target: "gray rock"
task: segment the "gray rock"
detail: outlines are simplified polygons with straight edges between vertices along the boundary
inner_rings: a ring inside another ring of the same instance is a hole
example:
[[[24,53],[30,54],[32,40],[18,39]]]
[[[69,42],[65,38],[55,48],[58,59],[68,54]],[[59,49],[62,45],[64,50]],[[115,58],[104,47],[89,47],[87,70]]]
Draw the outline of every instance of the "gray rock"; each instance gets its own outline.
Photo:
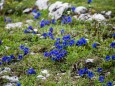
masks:
[[[0,68],[0,75],[4,73],[5,73],[9,72],[10,74],[11,70],[9,67],[4,67],[6,68]]]
[[[81,20],[92,20],[92,16],[89,14],[81,14],[78,19]]]
[[[101,14],[97,14],[97,13],[93,15],[92,14],[92,19],[99,21],[103,21],[107,19]]]
[[[18,82],[19,81],[17,76],[13,76],[11,77],[7,75],[6,76],[2,76],[2,78],[9,80],[11,82]]]
[[[78,7],[74,10],[75,15],[76,14],[83,14],[87,12],[87,8],[83,6],[80,6]]]
[[[48,8],[48,1],[50,0],[37,0],[35,3],[35,4],[38,8],[40,10],[44,10]]]
[[[55,19],[57,20],[57,19],[61,18],[62,15],[64,11],[71,7],[72,6],[68,3],[63,3],[59,1],[55,2],[55,3],[50,5],[49,10],[49,16],[50,16]]]

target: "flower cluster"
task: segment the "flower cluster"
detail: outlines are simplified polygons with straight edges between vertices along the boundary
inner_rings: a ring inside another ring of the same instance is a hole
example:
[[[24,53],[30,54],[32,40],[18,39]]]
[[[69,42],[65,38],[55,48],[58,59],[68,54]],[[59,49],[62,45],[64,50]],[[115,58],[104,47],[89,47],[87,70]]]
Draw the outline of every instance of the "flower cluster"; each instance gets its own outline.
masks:
[[[53,41],[54,39],[53,32],[53,28],[51,27],[50,26],[49,31],[48,33],[43,33],[42,36],[46,39],[48,37],[50,37]]]
[[[92,79],[94,77],[94,73],[88,70],[88,68],[83,68],[78,71],[79,76],[82,76],[80,77],[85,76],[86,76],[90,79]],[[101,81],[101,83],[104,82],[104,78],[106,78],[102,75],[100,75],[98,79],[100,83]],[[102,72],[102,68],[98,68],[97,71],[99,74]],[[112,86],[112,83],[113,82],[109,82],[108,81],[107,86]],[[111,85],[109,85],[110,83]]]
[[[111,59],[114,60],[115,60],[115,55],[109,56],[107,55],[105,59],[106,61],[110,61]]]
[[[81,38],[81,39],[77,41],[76,45],[78,46],[82,46],[87,44],[87,40],[85,38]]]
[[[9,23],[13,21],[9,18],[6,18],[5,16],[4,21],[4,22],[8,22]]]
[[[87,69],[89,68],[82,68],[84,69],[80,69],[78,72],[79,76],[83,76],[87,74],[88,78],[90,78],[91,79],[94,75],[95,74]]]
[[[23,56],[27,55],[29,52],[29,48],[25,47],[24,45],[20,45],[20,50],[23,50],[24,53]]]
[[[33,30],[32,26],[29,26],[28,28],[24,30],[25,35],[26,33],[30,33],[37,34],[37,32]]]
[[[39,11],[38,13],[36,9],[35,9],[33,10],[32,11],[33,16],[34,14],[34,19],[38,19],[41,15],[41,13]]]
[[[24,56],[28,54],[29,52],[29,48],[25,47],[22,45],[21,44],[20,49],[23,50],[24,54],[18,54],[18,55],[17,59],[12,53],[10,56],[3,56],[0,62],[0,66],[1,65],[4,63],[9,63],[15,60],[15,61],[18,60],[22,60]]]
[[[67,24],[72,22],[72,17],[70,16],[62,16],[61,24],[62,23],[63,24]]]
[[[46,25],[55,24],[56,24],[56,20],[54,19],[50,20],[52,21],[48,20],[43,20],[45,19],[41,20],[40,24],[40,28],[42,28],[46,26]]]

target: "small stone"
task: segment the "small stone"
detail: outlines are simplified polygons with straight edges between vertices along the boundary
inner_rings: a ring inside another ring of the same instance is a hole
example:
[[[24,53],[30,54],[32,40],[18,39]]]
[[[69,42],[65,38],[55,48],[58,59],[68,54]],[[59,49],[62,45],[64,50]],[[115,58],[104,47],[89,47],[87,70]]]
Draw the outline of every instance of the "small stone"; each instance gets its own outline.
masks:
[[[32,10],[32,8],[25,8],[27,9],[23,10],[23,13],[30,13]]]
[[[88,59],[84,62],[89,63],[93,63],[94,61],[94,59]]]
[[[40,79],[45,80],[47,78],[41,75],[39,75],[38,74],[37,79]]]
[[[41,70],[41,73],[46,74],[48,74],[48,71],[47,70],[43,70],[42,72]]]

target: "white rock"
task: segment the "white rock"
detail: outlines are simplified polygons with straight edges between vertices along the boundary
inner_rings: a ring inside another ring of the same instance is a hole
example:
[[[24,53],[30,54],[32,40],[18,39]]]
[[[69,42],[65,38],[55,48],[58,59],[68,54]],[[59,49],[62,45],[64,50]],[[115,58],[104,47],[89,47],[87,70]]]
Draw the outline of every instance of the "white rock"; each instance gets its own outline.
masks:
[[[48,74],[48,71],[47,70],[43,70],[42,72],[41,70],[41,73],[46,74]]]
[[[4,69],[0,68],[0,74],[6,73],[9,72],[10,74],[11,70],[9,67],[5,67]]]
[[[2,76],[2,78],[9,80],[11,82],[18,82],[19,81],[17,76],[11,76],[13,77],[7,76]]]
[[[23,24],[22,22],[18,22],[16,23],[11,23],[7,24],[5,28],[7,29],[16,28],[21,28]]]
[[[87,12],[87,8],[83,6],[80,6],[78,7],[74,10],[75,15],[76,14],[83,14]]]
[[[5,45],[5,49],[7,50],[11,47],[6,46]]]
[[[0,10],[2,10],[5,2],[5,0],[1,0],[0,6]]]
[[[23,13],[28,13],[33,9],[31,8],[25,8],[27,9],[23,10]]]
[[[53,17],[52,18],[52,19],[56,19],[56,20],[60,18],[65,10],[66,10],[72,6],[68,3],[63,3],[59,1],[58,1],[56,2],[55,3],[50,5],[49,10],[49,16]]]
[[[41,75],[39,75],[38,74],[37,79],[40,79],[45,80],[47,78]]]
[[[50,0],[37,0],[35,3],[35,4],[38,8],[40,10],[44,10],[48,8],[48,1]]]
[[[94,14],[92,17],[92,19],[99,21],[104,21],[105,19],[105,17],[101,14]]]
[[[41,34],[36,34],[37,36],[41,36]]]
[[[94,59],[88,59],[84,62],[89,63],[89,62],[92,63],[94,62]]]
[[[111,17],[112,13],[112,11],[109,11],[105,13],[105,16],[109,18]]]
[[[35,21],[31,20],[26,20],[26,23],[30,24]]]
[[[35,32],[39,31],[37,30],[39,29],[34,29]]]

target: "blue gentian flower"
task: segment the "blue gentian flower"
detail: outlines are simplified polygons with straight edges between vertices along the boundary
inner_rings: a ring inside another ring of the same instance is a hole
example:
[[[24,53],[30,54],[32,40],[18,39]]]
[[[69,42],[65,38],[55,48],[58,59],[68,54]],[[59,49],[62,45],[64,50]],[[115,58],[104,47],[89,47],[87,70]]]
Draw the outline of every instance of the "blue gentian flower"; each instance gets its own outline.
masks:
[[[48,52],[44,52],[44,56],[47,57],[51,56],[50,55]]]
[[[56,24],[56,20],[54,19],[52,19],[51,22],[52,24]]]
[[[62,39],[65,41],[72,39],[71,38],[71,36],[69,34],[65,36],[64,35]]]
[[[63,30],[59,31],[62,33],[60,34],[64,34],[65,31]]]
[[[112,82],[108,81],[110,82],[107,82],[107,86],[113,86]]]
[[[97,43],[93,43],[95,44],[92,44],[92,48],[97,48]]]
[[[51,36],[54,35],[50,32],[48,32],[48,36]]]
[[[0,46],[2,44],[2,40],[0,40]]]
[[[109,61],[111,59],[110,56],[107,55],[105,59],[107,61]]]
[[[88,4],[90,4],[92,1],[93,0],[88,0]]]
[[[17,86],[21,86],[21,84],[19,82],[15,85]]]
[[[112,55],[112,60],[115,60],[115,55]]]
[[[3,58],[2,56],[2,62],[9,62],[9,57],[8,56],[4,56]]]
[[[56,38],[56,42],[60,42],[60,38]]]
[[[84,69],[80,69],[78,72],[79,76],[83,76],[84,74]]]
[[[50,21],[49,20],[45,20],[45,25],[49,25],[50,23]]]
[[[21,54],[19,54],[18,57],[19,60],[22,60],[23,59],[23,55]]]
[[[29,48],[24,48],[23,51],[24,51],[24,55],[27,55],[29,52]]]
[[[87,44],[87,40],[84,38],[80,38],[82,39],[78,40],[76,44],[77,46],[81,46]]]
[[[88,68],[82,68],[84,69],[80,69],[78,72],[79,76],[82,76],[88,72]]]
[[[27,29],[24,30],[25,35],[26,33],[30,33],[31,32]]]
[[[54,36],[52,35],[48,36],[53,40],[54,40]]]
[[[12,53],[10,56],[11,59],[15,59],[15,57]]]
[[[29,26],[28,28],[29,30],[33,30],[32,26]]]
[[[35,9],[33,10],[32,11],[32,12],[37,13],[37,10]]]
[[[56,61],[56,58],[52,58],[53,61]]]
[[[115,42],[112,42],[110,45],[110,47],[115,48]]]
[[[94,73],[90,71],[88,71],[88,76],[91,80],[92,77],[94,77]]]
[[[53,28],[51,26],[49,29],[49,32],[53,33],[51,32],[53,32]]]
[[[37,32],[36,31],[32,31],[33,34],[37,34]]]
[[[0,62],[0,65],[2,65],[2,62]]]
[[[102,71],[102,68],[98,68],[97,71],[99,73],[103,72]]]
[[[12,21],[10,18],[4,18],[4,22],[8,22],[8,23]]]
[[[40,12],[37,12],[37,13],[38,18],[41,14]]]
[[[67,47],[68,45],[67,41],[63,41],[62,43],[63,47]]]
[[[59,45],[58,44],[57,49],[61,50],[62,48],[63,50],[63,46]]]
[[[43,28],[45,25],[45,20],[42,20],[40,23],[40,28]]]
[[[75,41],[74,40],[70,40],[69,45],[71,46],[75,44]]]
[[[101,82],[104,82],[104,76],[100,76],[98,80]]]
[[[71,16],[68,16],[67,21],[69,24],[70,22],[71,24],[72,20]]]
[[[25,48],[24,45],[20,45],[20,50],[23,50]]]
[[[36,74],[35,70],[33,68],[29,68],[31,69],[28,69],[27,74]]]
[[[115,37],[115,33],[113,33],[113,37]]]
[[[77,7],[73,7],[70,9],[74,12],[76,8]]]
[[[45,39],[47,37],[47,33],[43,33],[42,35]]]

